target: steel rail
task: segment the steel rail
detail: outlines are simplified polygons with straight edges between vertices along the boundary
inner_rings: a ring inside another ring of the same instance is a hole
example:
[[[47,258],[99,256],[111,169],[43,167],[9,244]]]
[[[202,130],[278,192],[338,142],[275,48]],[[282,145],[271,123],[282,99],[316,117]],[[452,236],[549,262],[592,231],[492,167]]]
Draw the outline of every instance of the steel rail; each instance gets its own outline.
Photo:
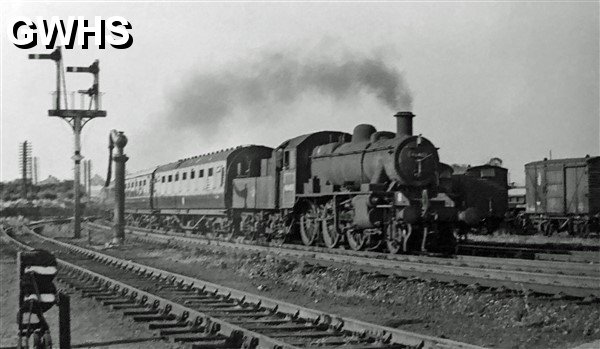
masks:
[[[482,347],[441,338],[424,335],[369,323],[355,319],[344,317],[315,310],[261,296],[255,295],[190,277],[111,256],[60,241],[29,231],[33,235],[45,241],[53,243],[73,251],[104,262],[108,264],[113,264],[125,269],[140,270],[153,275],[158,275],[172,279],[174,283],[186,284],[216,294],[229,298],[240,299],[246,302],[258,304],[262,307],[287,314],[295,318],[302,318],[317,323],[325,323],[330,327],[364,336],[369,336],[377,338],[385,343],[395,343],[406,346],[423,348],[450,349],[481,349]],[[114,285],[132,290],[152,301],[171,306],[171,312],[186,312],[197,317],[219,323],[222,331],[229,335],[234,331],[241,331],[247,336],[258,339],[258,348],[296,348],[286,343],[272,338],[240,327],[172,301],[157,296],[149,292],[137,289],[129,285],[90,271],[63,260],[58,260],[61,264],[83,273],[87,273]],[[23,244],[9,237],[3,230],[3,235],[23,246]]]
[[[185,236],[167,235],[128,228],[129,232],[143,239],[167,242],[178,242],[188,246],[192,244],[209,246],[221,246],[255,252],[267,253],[289,258],[320,261],[330,263],[347,264],[355,265],[369,271],[404,277],[418,277],[446,282],[497,288],[501,287],[518,291],[529,291],[542,294],[561,294],[569,296],[583,298],[587,297],[600,298],[600,277],[594,276],[569,275],[554,273],[540,273],[514,270],[492,269],[452,264],[413,262],[408,258],[402,261],[362,257],[353,255],[335,254],[324,252],[308,251],[250,244],[243,244]],[[108,228],[94,223],[95,227]],[[442,261],[451,261],[446,259]]]
[[[57,258],[59,266],[93,278],[106,285],[110,285],[115,289],[126,289],[136,293],[139,298],[146,297],[146,303],[158,305],[169,306],[171,314],[177,313],[180,318],[186,313],[198,319],[202,319],[201,323],[216,323],[220,325],[220,332],[227,336],[231,336],[233,331],[241,331],[244,335],[259,339],[258,348],[279,349],[300,349],[300,347],[293,346],[286,343],[240,327],[221,320],[199,311],[153,294],[106,276],[76,265],[65,260]],[[71,250],[99,260],[107,264],[113,264],[118,266],[122,269],[131,268],[136,268],[141,271],[142,270],[154,276],[160,278],[165,274],[170,274],[170,273],[157,269],[140,265],[110,256],[87,250],[30,232],[37,237],[50,242],[58,244]],[[29,250],[32,248],[7,235],[2,228],[2,234],[16,244],[21,248]]]
[[[512,270],[537,273],[546,271],[559,274],[586,275],[595,276],[600,274],[600,253],[598,257],[598,263],[581,262],[526,260],[511,258],[497,258],[461,255],[454,258],[447,258],[413,255],[393,255],[386,253],[367,251],[356,251],[341,249],[331,249],[315,246],[307,246],[288,244],[279,245],[271,244],[264,244],[253,242],[234,242],[218,238],[211,238],[183,233],[165,233],[145,228],[129,226],[125,228],[132,232],[136,231],[180,237],[188,237],[203,240],[208,244],[219,244],[230,247],[234,244],[275,248],[339,255],[343,255],[401,262],[425,263],[432,265],[451,265],[492,269]],[[91,227],[106,229],[111,229],[99,223],[88,223]]]

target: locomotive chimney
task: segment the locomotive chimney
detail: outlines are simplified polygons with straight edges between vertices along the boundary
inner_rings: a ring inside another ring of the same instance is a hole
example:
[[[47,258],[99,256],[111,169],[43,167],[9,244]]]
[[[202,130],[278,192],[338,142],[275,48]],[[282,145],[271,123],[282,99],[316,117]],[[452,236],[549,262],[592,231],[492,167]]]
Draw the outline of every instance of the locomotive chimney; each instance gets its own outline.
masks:
[[[400,111],[393,116],[397,118],[397,136],[406,135],[410,136],[413,135],[413,130],[412,119],[415,115],[411,112],[407,111]]]

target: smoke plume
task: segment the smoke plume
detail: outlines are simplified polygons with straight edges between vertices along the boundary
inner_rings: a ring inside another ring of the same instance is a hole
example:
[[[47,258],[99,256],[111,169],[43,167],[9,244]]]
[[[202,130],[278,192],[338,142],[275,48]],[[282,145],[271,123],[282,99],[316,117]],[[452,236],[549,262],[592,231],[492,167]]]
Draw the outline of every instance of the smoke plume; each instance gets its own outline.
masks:
[[[346,54],[343,58],[319,57],[302,58],[293,52],[263,54],[251,62],[245,61],[214,71],[193,73],[170,98],[168,111],[169,123],[185,129],[194,128],[208,135],[215,134],[222,122],[240,110],[261,111],[256,113],[256,122],[264,122],[265,114],[282,104],[290,105],[306,93],[312,92],[347,103],[357,103],[355,98],[361,93],[372,94],[392,110],[412,110],[412,96],[402,73],[382,57],[369,57]]]

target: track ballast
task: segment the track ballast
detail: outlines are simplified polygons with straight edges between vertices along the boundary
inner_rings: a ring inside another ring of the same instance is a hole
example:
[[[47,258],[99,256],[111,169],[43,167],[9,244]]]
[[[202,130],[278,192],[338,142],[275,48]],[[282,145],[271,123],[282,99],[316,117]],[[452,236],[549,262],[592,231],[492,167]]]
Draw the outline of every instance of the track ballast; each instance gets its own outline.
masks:
[[[186,343],[195,348],[301,348],[317,346],[324,348],[342,346],[349,349],[367,348],[481,348],[475,346],[445,339],[417,334],[346,318],[243,292],[103,254],[42,236],[24,226],[25,232],[19,236],[19,241],[3,233],[4,237],[23,248],[44,248],[56,254],[59,259],[60,272],[59,279],[73,288],[132,318],[136,321],[148,323],[148,329],[159,331],[161,335],[173,341]]]

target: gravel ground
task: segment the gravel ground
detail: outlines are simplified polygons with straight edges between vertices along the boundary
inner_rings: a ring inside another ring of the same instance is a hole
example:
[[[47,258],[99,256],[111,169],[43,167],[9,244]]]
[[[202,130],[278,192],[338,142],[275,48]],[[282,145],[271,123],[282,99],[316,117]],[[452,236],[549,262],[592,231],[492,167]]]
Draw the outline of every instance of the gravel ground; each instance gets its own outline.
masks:
[[[128,318],[124,318],[120,313],[110,311],[92,299],[83,298],[76,294],[71,294],[71,320],[72,342],[73,348],[86,348],[90,347],[105,348],[139,349],[154,348],[160,349],[179,348],[179,346],[152,337],[152,333],[144,327]],[[15,347],[17,340],[17,327],[16,323],[17,303],[17,278],[15,260],[16,252],[4,241],[0,241],[0,338],[0,348]],[[54,347],[58,347],[58,307],[54,307],[45,314],[51,328],[51,335],[54,342]]]
[[[207,281],[317,309],[405,330],[496,348],[568,348],[600,339],[600,304],[586,304],[570,301],[479,292],[462,287],[450,287],[433,282],[425,282],[363,273],[350,267],[316,267],[300,261],[288,261],[268,256],[246,253],[215,247],[183,249],[165,244],[159,245],[128,241],[125,247],[104,249],[103,244],[111,238],[108,233],[94,232],[89,242],[104,253],[122,257],[160,268],[199,278]],[[66,236],[68,229],[45,232],[52,236]],[[88,239],[84,233],[84,238],[76,242],[87,246]]]

